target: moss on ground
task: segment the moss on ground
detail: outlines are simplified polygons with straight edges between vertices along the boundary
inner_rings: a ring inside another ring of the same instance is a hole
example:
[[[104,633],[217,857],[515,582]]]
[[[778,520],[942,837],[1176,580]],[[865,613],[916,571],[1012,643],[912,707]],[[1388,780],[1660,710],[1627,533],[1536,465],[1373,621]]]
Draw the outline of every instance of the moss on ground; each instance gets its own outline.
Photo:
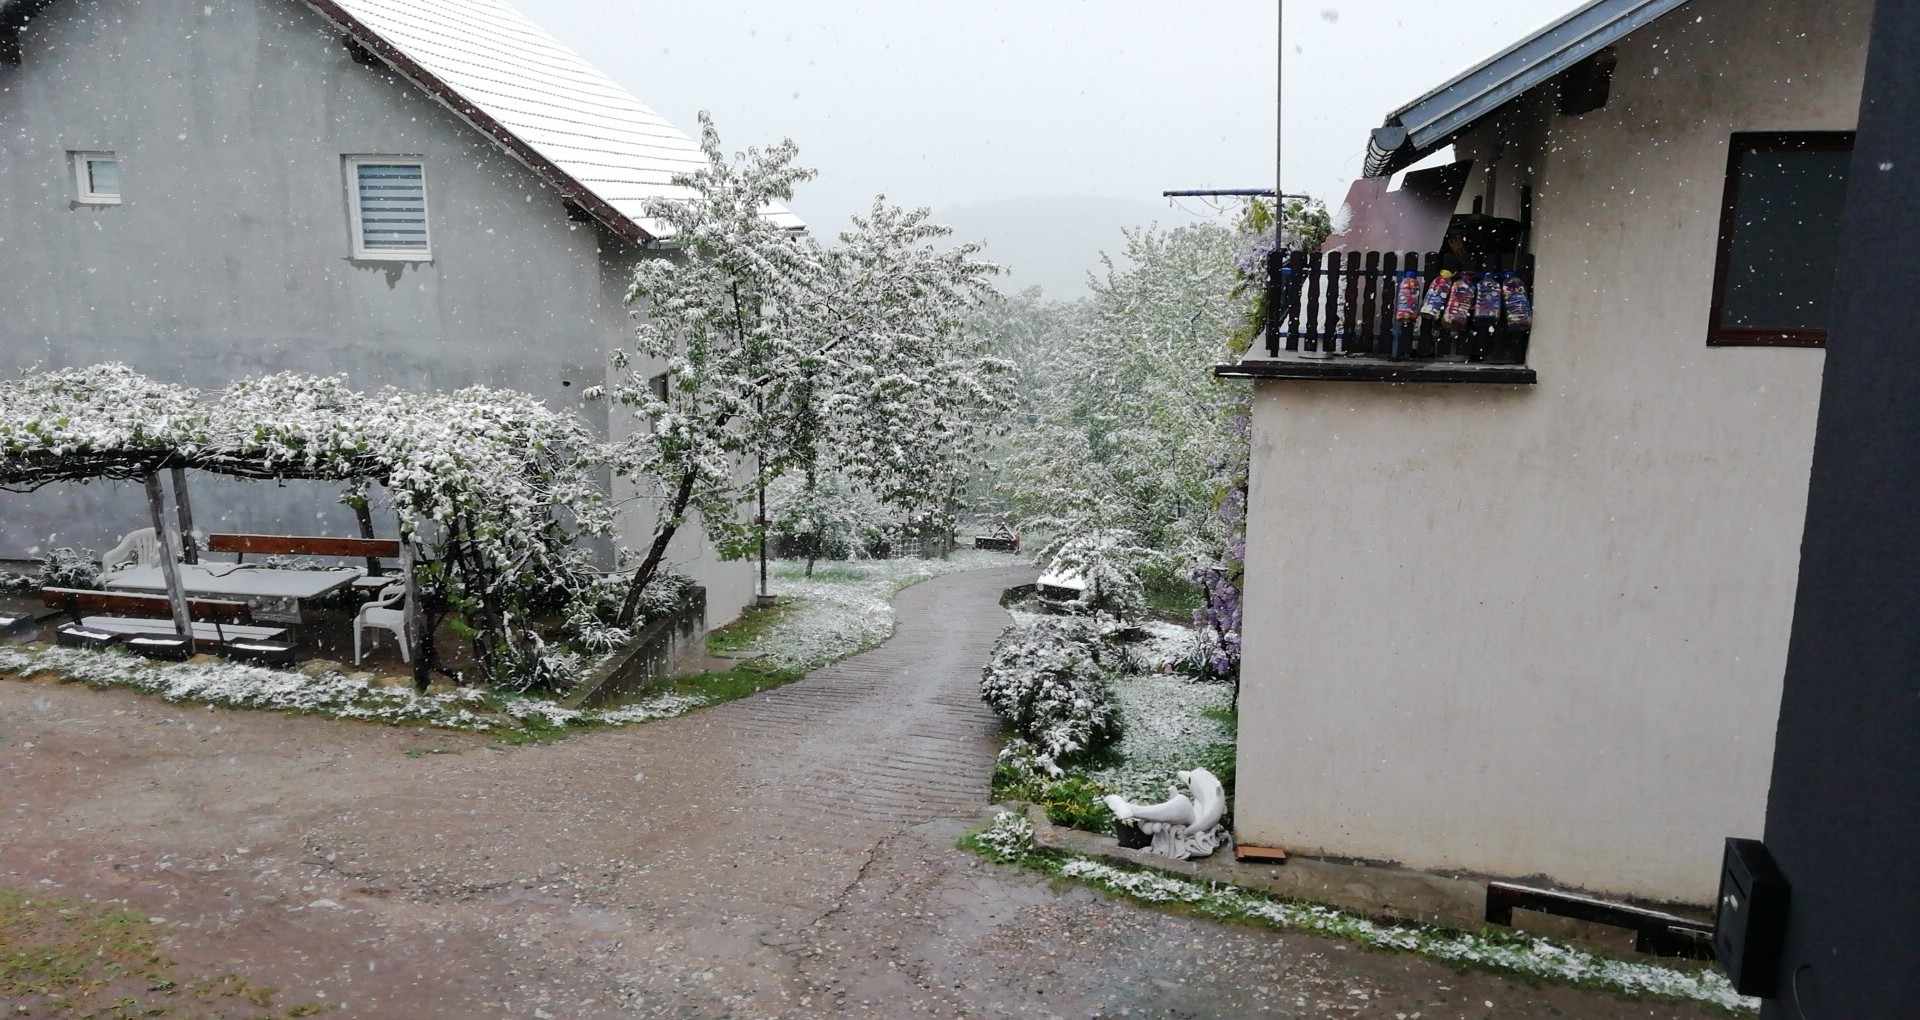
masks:
[[[311,1017],[332,1008],[319,1002],[277,1006],[278,992],[231,973],[189,981],[159,948],[163,936],[159,924],[124,907],[38,895],[0,887],[0,1000],[26,1015],[82,1018]]]

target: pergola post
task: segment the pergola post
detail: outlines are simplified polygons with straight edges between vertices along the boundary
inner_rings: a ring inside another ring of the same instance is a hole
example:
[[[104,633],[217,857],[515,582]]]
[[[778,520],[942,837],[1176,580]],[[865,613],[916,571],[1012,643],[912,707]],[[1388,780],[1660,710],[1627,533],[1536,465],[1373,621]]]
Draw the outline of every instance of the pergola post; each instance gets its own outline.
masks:
[[[401,567],[405,594],[403,602],[403,639],[407,644],[416,688],[424,693],[429,683],[427,648],[431,635],[423,635],[419,606],[419,595],[415,576],[414,535],[408,533],[403,523],[401,530]]]
[[[180,533],[182,561],[188,564],[198,564],[198,550],[193,536],[194,530],[190,501],[183,468],[175,467],[170,469],[170,476]]]
[[[167,586],[169,602],[177,632],[187,643],[189,653],[193,646],[193,630],[189,611],[176,560],[178,553],[177,537],[167,525],[164,512],[164,495],[157,471],[149,471],[144,479],[151,518],[160,547],[161,568]]]

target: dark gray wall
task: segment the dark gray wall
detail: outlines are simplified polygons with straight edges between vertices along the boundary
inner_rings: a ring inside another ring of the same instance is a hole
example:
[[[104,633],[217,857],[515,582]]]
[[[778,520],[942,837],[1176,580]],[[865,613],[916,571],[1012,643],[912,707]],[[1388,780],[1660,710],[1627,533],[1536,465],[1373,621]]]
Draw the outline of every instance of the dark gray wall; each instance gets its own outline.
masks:
[[[531,392],[558,407],[579,407],[579,391],[605,378],[605,351],[628,330],[618,288],[606,284],[635,253],[611,253],[613,266],[604,277],[599,248],[613,242],[595,225],[572,222],[536,177],[419,90],[384,71],[355,64],[325,19],[291,0],[57,0],[24,31],[22,63],[0,69],[0,373],[119,360],[159,378],[216,388],[231,378],[277,370],[344,373],[355,387],[451,388],[480,382]],[[426,160],[432,263],[361,262],[351,259],[342,157],[347,154],[407,154]],[[20,555],[56,534],[60,543],[104,546],[147,519],[138,486],[98,484],[0,498],[0,557]],[[351,534],[352,515],[333,503],[334,489],[194,479],[197,518],[220,529]],[[125,202],[109,207],[75,205],[67,152],[109,148],[123,160]],[[605,410],[582,409],[604,430]]]
[[[1920,77],[1920,4],[1882,0],[1876,10],[1836,273],[1796,605],[1775,750],[1764,839],[1791,886],[1786,945],[1778,972],[1778,995],[1762,1011],[1768,1020],[1913,1017],[1920,988],[1920,880],[1915,877],[1913,850],[1920,841],[1920,634],[1913,617],[1920,598],[1920,546],[1912,539],[1920,489],[1920,365],[1912,358],[1912,310],[1896,297],[1913,287],[1912,240],[1920,231],[1920,195],[1912,171],[1920,165]]]

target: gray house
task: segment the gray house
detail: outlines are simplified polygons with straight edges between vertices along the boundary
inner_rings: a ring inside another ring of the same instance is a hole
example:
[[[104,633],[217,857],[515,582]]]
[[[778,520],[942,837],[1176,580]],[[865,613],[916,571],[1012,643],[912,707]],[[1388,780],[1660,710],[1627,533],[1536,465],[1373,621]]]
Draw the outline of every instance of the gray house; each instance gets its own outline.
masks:
[[[579,393],[607,377],[607,351],[630,335],[623,293],[635,262],[670,250],[643,205],[676,194],[670,178],[703,163],[695,142],[501,0],[0,0],[0,373],[119,360],[158,378],[215,389],[232,378],[279,370],[344,374],[356,388],[447,389],[479,383],[523,390],[608,428],[606,408],[581,404]],[[6,497],[0,517],[0,558],[24,557],[50,543],[104,548],[146,520],[137,485],[95,484]],[[210,530],[353,535],[354,516],[326,486],[238,484],[195,478],[195,512]],[[748,566],[722,563],[697,533],[674,550],[679,568],[708,586],[711,625],[728,620],[752,597]]]

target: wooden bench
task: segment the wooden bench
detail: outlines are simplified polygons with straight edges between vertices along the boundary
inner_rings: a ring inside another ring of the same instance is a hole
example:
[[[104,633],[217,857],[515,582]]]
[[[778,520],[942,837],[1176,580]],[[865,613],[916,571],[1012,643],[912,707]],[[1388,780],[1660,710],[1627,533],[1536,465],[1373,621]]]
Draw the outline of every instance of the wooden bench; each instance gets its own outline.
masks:
[[[42,590],[43,604],[66,613],[73,621],[56,628],[57,644],[99,648],[120,643],[139,653],[156,657],[183,659],[191,655],[194,643],[205,643],[237,658],[283,664],[292,662],[294,647],[284,641],[286,629],[253,625],[250,608],[243,602],[215,599],[191,598],[185,600],[194,641],[190,642],[178,635],[168,597],[161,595],[49,587]]]
[[[397,539],[375,539],[320,536],[294,536],[225,533],[207,535],[207,552],[234,553],[236,562],[243,562],[246,553],[343,558],[365,558],[368,572],[351,583],[355,592],[364,597],[372,597],[400,579],[398,575],[387,575],[379,561],[383,559],[402,559],[401,544]]]

